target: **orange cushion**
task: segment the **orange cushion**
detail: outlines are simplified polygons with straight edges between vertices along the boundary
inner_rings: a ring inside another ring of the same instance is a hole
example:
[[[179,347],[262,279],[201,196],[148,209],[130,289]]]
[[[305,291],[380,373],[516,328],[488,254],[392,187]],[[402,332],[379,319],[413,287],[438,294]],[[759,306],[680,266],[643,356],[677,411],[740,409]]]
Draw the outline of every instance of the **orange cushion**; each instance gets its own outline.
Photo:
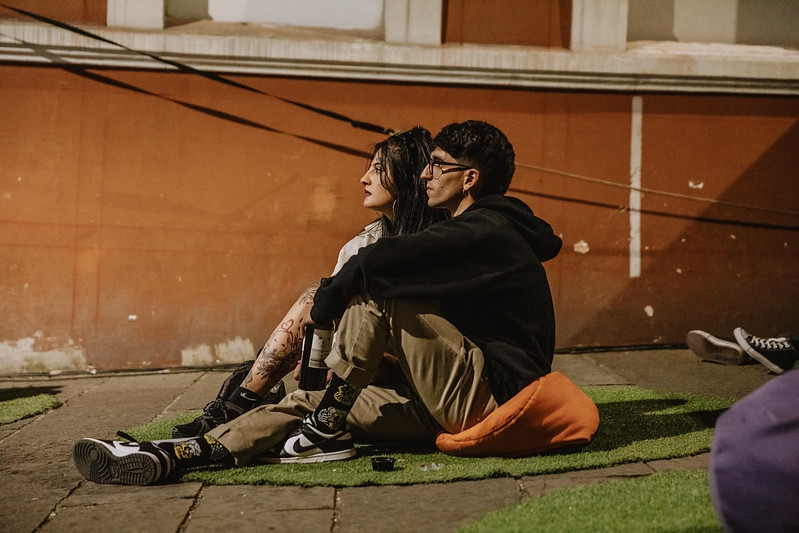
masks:
[[[444,453],[460,456],[493,456],[516,457],[530,455],[569,445],[580,445],[589,443],[599,425],[599,414],[596,405],[572,382],[560,372],[551,372],[530,384],[476,425],[457,434],[441,433],[436,437],[436,446]]]

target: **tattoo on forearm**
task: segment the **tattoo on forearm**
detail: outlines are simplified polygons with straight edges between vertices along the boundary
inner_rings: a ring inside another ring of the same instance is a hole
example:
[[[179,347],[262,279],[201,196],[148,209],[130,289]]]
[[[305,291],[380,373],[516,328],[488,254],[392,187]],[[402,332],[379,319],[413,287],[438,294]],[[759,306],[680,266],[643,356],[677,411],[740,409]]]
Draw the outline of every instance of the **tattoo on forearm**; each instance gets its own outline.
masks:
[[[304,290],[298,299],[298,303],[302,305],[313,301],[313,298],[319,287],[319,284],[313,284]]]
[[[272,333],[267,342],[258,354],[255,363],[243,382],[244,387],[248,385],[258,376],[263,380],[268,379],[273,376],[283,377],[295,367],[300,357],[301,344],[300,327],[293,318],[285,321]],[[304,290],[298,299],[297,305],[303,306],[313,302],[314,296],[320,284],[313,284]]]
[[[301,339],[295,330],[295,320],[290,319],[279,326],[272,334],[266,344],[260,352],[250,373],[245,380],[245,385],[253,380],[255,375],[259,376],[263,379],[267,379],[271,376],[284,376],[294,368],[300,356]]]

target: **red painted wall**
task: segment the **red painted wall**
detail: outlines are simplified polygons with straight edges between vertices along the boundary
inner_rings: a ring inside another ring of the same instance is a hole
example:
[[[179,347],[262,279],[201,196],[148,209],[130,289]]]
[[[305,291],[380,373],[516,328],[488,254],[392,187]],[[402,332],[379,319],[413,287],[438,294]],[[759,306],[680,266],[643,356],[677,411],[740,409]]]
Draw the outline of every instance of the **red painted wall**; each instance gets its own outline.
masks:
[[[442,34],[444,43],[472,43],[514,45],[562,48],[569,48],[572,5],[571,0],[445,0],[443,30]]]
[[[125,71],[93,71],[94,79],[56,68],[0,65],[0,244],[0,344],[33,337],[40,351],[79,345],[90,364],[100,369],[178,366],[184,349],[245,338],[257,348],[302,289],[331,271],[338,248],[374,216],[360,207],[359,178],[366,165],[361,153],[383,137],[273,99],[186,74]],[[799,294],[799,216],[644,194],[642,219],[643,269],[641,278],[629,278],[629,191],[520,167],[511,188],[564,237],[564,252],[547,266],[555,300],[559,348],[682,342],[688,329],[697,327],[725,334],[738,324],[764,335],[796,326],[795,303]],[[488,120],[503,129],[516,147],[518,162],[622,184],[630,182],[631,95],[431,86],[237,76],[237,80],[270,93],[399,130],[420,123],[435,131],[448,123],[473,118]],[[799,102],[789,98],[644,95],[642,186],[721,201],[799,211],[796,181],[799,165]],[[589,253],[575,253],[573,245],[585,240]]]
[[[569,196],[570,200],[558,203],[559,214],[552,219],[555,226],[563,229],[566,251],[557,262],[559,308],[560,345],[675,343],[683,341],[687,330],[701,328],[728,336],[738,324],[768,334],[795,329],[799,320],[795,308],[799,287],[799,195],[795,186],[799,172],[799,123],[799,103],[796,99],[723,96],[675,96],[653,95],[643,97],[642,187],[713,202],[644,193],[642,201],[642,276],[631,279],[628,273],[629,211],[619,207],[629,205],[629,191],[567,179],[550,179],[549,194]],[[544,165],[579,174],[625,184],[629,172],[629,96],[561,95],[563,113],[548,114],[548,133],[563,150]],[[568,246],[583,239],[590,247],[588,254],[569,253]],[[644,313],[648,306],[654,315]]]
[[[62,22],[95,25],[106,25],[107,0],[60,0],[56,1],[28,0],[3,0],[2,4],[48,17]],[[16,19],[30,21],[30,18],[0,6],[0,16],[5,19]]]

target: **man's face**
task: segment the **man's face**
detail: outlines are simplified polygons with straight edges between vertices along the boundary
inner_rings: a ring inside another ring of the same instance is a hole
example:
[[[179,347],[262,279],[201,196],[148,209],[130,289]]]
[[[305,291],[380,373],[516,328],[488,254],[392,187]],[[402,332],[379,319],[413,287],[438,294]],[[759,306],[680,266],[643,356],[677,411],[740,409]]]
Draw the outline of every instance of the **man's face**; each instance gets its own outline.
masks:
[[[473,168],[459,163],[451,155],[439,148],[435,148],[431,154],[431,164],[425,167],[420,178],[426,182],[426,191],[428,198],[428,206],[435,208],[446,208],[454,215],[464,196],[463,191],[466,174]]]

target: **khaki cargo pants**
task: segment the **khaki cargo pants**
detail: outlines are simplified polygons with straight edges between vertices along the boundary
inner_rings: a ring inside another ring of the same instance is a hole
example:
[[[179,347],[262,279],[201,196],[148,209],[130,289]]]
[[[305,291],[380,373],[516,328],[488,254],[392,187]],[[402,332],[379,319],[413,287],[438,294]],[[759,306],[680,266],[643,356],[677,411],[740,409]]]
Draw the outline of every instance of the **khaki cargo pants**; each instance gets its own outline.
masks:
[[[357,442],[432,443],[439,432],[457,433],[474,425],[498,407],[488,387],[482,351],[441,316],[436,306],[429,302],[412,300],[376,301],[365,295],[354,298],[341,319],[336,343],[326,362],[333,371],[352,385],[364,388],[346,421]],[[208,433],[232,452],[238,464],[248,464],[257,456],[278,446],[306,414],[315,410],[324,391],[296,391],[275,405],[261,406]],[[396,356],[409,383],[389,387],[370,386],[385,351]]]

